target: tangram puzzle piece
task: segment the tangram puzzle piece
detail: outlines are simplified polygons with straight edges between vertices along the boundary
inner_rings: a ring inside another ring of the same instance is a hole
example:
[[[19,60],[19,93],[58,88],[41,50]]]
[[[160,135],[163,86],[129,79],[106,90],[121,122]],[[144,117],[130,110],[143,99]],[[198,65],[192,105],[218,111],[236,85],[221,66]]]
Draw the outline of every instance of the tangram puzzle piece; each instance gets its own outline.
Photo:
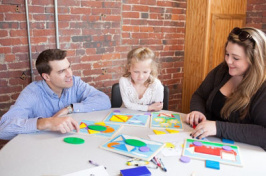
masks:
[[[132,168],[128,169],[120,170],[121,176],[133,176],[131,175],[138,176],[151,176],[151,172],[148,170],[146,166],[139,166],[141,167]]]
[[[101,131],[92,130],[88,129],[88,133],[91,134],[101,133],[99,132]]]
[[[206,167],[209,168],[220,170],[220,163],[216,161],[206,160]]]
[[[126,122],[133,116],[119,115],[113,115],[110,119],[110,121],[119,122]]]
[[[95,125],[98,125],[105,126],[107,125],[103,122],[96,122]]]
[[[87,126],[85,123],[81,123],[80,126],[81,129],[84,128],[88,127]]]
[[[165,144],[165,148],[175,148],[175,145],[169,142],[166,142]]]
[[[167,129],[165,130],[172,134],[175,133],[179,133],[179,131],[170,129]]]
[[[153,132],[157,135],[166,134],[166,132],[157,130],[153,130]]]
[[[234,141],[232,140],[223,138],[222,141],[223,143],[227,143],[234,144]]]

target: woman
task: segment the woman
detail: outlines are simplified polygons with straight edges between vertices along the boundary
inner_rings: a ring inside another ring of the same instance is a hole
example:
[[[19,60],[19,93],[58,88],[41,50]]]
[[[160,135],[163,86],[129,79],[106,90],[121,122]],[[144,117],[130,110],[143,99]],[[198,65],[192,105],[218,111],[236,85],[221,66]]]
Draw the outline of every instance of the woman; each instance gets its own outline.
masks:
[[[215,135],[218,137],[224,138],[259,146],[266,150],[266,65],[266,38],[264,33],[260,30],[253,28],[234,28],[229,35],[226,43],[225,52],[225,61],[210,72],[200,86],[192,96],[190,107],[191,111],[186,118],[186,122],[192,125],[197,125],[191,134],[192,137],[199,137],[200,139],[208,136]]]

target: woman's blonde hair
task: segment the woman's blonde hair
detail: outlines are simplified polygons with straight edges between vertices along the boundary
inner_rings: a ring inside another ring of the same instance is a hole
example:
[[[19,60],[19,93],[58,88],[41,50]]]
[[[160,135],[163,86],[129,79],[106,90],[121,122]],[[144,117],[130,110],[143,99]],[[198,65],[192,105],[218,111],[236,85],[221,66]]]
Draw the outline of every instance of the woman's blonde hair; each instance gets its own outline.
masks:
[[[226,45],[226,47],[229,41],[243,47],[244,50],[249,63],[249,67],[245,74],[244,73],[243,79],[236,89],[227,99],[221,111],[221,116],[228,119],[231,113],[234,112],[239,111],[240,115],[240,119],[244,119],[248,113],[251,99],[252,97],[258,90],[266,80],[266,39],[265,35],[262,31],[255,28],[249,27],[245,27],[247,28],[242,28],[239,34],[232,32],[229,34],[228,39]],[[243,33],[249,34],[248,38],[243,38]]]
[[[152,60],[151,65],[151,71],[150,75],[151,75],[147,81],[145,83],[146,86],[154,82],[154,79],[158,77],[158,65],[155,60],[155,56],[154,52],[150,49],[145,47],[139,47],[141,48],[136,48],[130,51],[127,56],[127,62],[125,70],[125,75],[124,73],[123,77],[128,77],[132,74],[129,71],[131,66],[135,63],[136,63],[140,61],[144,61],[148,59],[150,59]]]

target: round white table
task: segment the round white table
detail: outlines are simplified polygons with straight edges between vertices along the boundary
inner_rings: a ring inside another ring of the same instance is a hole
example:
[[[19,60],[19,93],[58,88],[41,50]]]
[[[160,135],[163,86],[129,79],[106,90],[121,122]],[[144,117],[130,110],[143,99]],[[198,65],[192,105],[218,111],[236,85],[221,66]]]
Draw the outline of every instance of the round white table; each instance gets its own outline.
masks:
[[[93,167],[87,160],[97,161],[98,163],[107,167],[107,171],[110,176],[120,176],[120,170],[130,168],[125,162],[131,158],[102,149],[98,147],[110,139],[103,137],[89,135],[71,134],[73,133],[61,134],[57,132],[39,132],[32,134],[20,134],[5,145],[0,152],[0,176],[51,176],[68,174]],[[194,175],[198,176],[239,175],[255,176],[266,175],[266,152],[259,147],[235,142],[240,147],[241,159],[243,163],[243,167],[232,166],[223,164],[220,164],[220,170],[209,169],[205,167],[205,161],[193,159],[188,163],[183,163],[179,160],[180,156],[174,156],[164,157],[160,152],[158,155],[164,162],[167,172],[164,172],[160,169],[149,169],[153,176],[175,176],[179,175],[186,176]],[[123,113],[132,113],[139,114],[144,112],[130,110],[123,108],[114,108],[109,110],[86,113],[71,114],[72,117],[78,121],[85,120],[102,121],[109,113],[115,109],[119,109]],[[149,139],[148,135],[154,134],[152,129],[148,127],[144,127],[124,126],[117,134],[126,134],[147,139]],[[63,142],[64,138],[70,136],[82,138],[86,141],[80,145],[73,145]],[[184,131],[192,131],[189,126],[184,123]],[[220,142],[221,140],[217,138],[211,137],[210,141]],[[163,112],[174,113],[171,111],[161,111]],[[184,114],[180,113],[180,114],[184,120]]]

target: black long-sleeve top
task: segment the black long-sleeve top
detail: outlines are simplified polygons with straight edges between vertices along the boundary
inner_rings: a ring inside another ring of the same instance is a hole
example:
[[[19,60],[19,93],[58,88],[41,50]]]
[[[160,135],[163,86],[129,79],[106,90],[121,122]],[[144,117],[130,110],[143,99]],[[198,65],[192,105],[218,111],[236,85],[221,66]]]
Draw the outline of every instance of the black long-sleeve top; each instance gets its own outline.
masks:
[[[239,112],[234,112],[224,121],[216,121],[217,134],[215,135],[218,137],[234,140],[234,141],[246,143],[259,146],[263,148],[266,152],[266,82],[265,82],[251,99],[249,111],[246,116],[243,120],[240,119]],[[200,111],[205,115],[208,120],[218,120],[211,116],[211,109],[214,97],[222,86],[228,81],[231,77],[228,72],[228,68],[226,64],[222,63],[210,72],[200,86],[195,92],[192,97],[190,105],[190,111]]]

